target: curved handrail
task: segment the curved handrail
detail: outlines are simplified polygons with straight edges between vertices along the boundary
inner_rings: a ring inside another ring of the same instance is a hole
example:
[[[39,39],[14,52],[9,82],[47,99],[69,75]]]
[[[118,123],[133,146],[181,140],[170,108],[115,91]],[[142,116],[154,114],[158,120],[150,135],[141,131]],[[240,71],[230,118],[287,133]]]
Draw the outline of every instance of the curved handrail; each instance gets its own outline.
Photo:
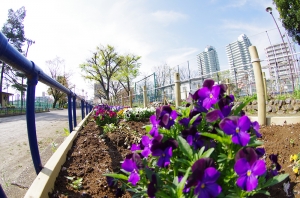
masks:
[[[0,31],[0,60],[8,64],[18,70],[22,71],[26,76],[28,80],[27,83],[27,91],[26,114],[28,138],[32,159],[37,175],[42,169],[43,167],[41,163],[38,146],[36,133],[35,118],[35,104],[34,106],[35,98],[35,89],[38,82],[39,81],[49,86],[65,93],[68,95],[68,110],[69,128],[71,133],[73,130],[73,125],[75,128],[77,124],[76,119],[76,98],[82,101],[81,102],[82,120],[92,109],[92,105],[72,92],[72,91],[56,81],[46,74],[33,62],[28,60],[25,56],[18,51],[10,44],[9,44],[7,39]],[[0,184],[0,197],[5,197],[4,192]],[[73,99],[73,105],[71,104]],[[72,124],[74,119],[74,125]]]

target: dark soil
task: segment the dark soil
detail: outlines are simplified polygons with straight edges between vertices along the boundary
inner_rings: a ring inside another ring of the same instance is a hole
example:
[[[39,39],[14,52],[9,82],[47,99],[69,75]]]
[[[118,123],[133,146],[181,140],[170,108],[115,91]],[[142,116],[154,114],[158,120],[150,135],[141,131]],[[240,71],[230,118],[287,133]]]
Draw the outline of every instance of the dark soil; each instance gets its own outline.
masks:
[[[120,163],[130,151],[129,148],[132,143],[138,142],[140,136],[146,134],[145,128],[141,128],[150,122],[133,122],[119,123],[122,127],[113,133],[110,133],[106,136],[101,135],[102,131],[91,121],[81,130],[72,147],[68,154],[66,163],[64,164],[56,181],[54,190],[50,197],[92,197],[103,198],[126,197],[132,197],[128,192],[120,196],[116,195],[118,189],[109,187],[105,176],[101,175],[107,172],[118,172],[120,169]],[[281,173],[290,173],[289,181],[291,186],[289,192],[289,196],[284,192],[282,183],[268,189],[272,198],[293,197],[300,197],[300,189],[299,178],[293,173],[290,160],[290,155],[300,153],[300,124],[292,124],[294,125],[274,126],[269,126],[261,127],[261,132],[263,136],[264,145],[267,155],[272,154],[279,154],[279,162],[282,166]],[[81,190],[76,190],[70,186],[70,181],[65,177],[83,178]],[[270,166],[270,160],[266,157],[267,165]],[[256,198],[266,197],[268,196],[256,195]]]

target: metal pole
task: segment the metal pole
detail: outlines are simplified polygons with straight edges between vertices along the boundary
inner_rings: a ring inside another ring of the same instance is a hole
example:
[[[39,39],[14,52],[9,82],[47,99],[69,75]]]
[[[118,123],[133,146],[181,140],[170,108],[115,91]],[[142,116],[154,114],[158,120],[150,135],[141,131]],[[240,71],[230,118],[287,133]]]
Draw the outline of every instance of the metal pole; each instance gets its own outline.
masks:
[[[276,21],[272,13],[272,9],[271,7],[267,7],[266,10],[266,11],[270,13],[276,25],[282,40],[284,47],[285,50],[287,55],[288,55],[288,54],[285,44],[283,37],[283,36]],[[292,80],[292,89],[294,92],[294,83],[293,72],[291,66],[290,60],[288,56],[287,58],[289,63],[290,72]]]
[[[72,98],[71,94],[68,94],[68,112],[69,126],[69,131],[72,132],[73,130],[72,114],[72,104],[71,100]]]
[[[84,107],[84,102],[85,101],[81,100],[81,110],[82,118],[83,120],[85,116]]]
[[[145,109],[147,106],[147,93],[146,86],[143,86],[143,103]]]
[[[74,125],[74,129],[77,125],[76,112],[76,97],[74,94],[73,99],[73,115]]]
[[[254,72],[256,88],[257,92],[258,111],[258,121],[260,125],[266,125],[266,104],[263,81],[261,66],[259,57],[255,46],[250,46],[249,49],[250,54]]]
[[[180,85],[180,77],[179,73],[175,73],[174,79],[175,87],[175,106],[178,107],[181,105],[181,100]]]
[[[38,82],[38,76],[34,76],[30,78],[27,78],[27,96],[26,109],[26,113],[27,127],[29,144],[32,158],[34,166],[36,173],[37,174],[43,169],[39,153],[36,131],[35,118],[35,89]]]

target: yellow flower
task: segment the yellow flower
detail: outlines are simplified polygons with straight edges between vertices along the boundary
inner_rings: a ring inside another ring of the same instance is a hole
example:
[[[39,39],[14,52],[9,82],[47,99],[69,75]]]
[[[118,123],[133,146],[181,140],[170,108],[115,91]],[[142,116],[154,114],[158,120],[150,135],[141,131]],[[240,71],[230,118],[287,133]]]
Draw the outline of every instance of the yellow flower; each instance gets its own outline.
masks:
[[[298,158],[298,155],[295,154],[290,156],[290,160],[291,162],[294,161],[296,162]]]
[[[298,170],[299,172],[298,167],[293,167],[293,172],[296,174],[298,174]]]

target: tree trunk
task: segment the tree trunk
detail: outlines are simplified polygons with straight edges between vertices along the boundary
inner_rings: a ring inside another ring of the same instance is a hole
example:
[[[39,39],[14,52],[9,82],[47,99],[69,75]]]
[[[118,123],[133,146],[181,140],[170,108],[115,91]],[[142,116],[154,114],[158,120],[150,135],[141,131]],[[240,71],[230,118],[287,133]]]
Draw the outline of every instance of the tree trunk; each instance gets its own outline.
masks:
[[[54,110],[56,105],[56,104],[58,100],[54,99],[54,101],[52,107]]]

